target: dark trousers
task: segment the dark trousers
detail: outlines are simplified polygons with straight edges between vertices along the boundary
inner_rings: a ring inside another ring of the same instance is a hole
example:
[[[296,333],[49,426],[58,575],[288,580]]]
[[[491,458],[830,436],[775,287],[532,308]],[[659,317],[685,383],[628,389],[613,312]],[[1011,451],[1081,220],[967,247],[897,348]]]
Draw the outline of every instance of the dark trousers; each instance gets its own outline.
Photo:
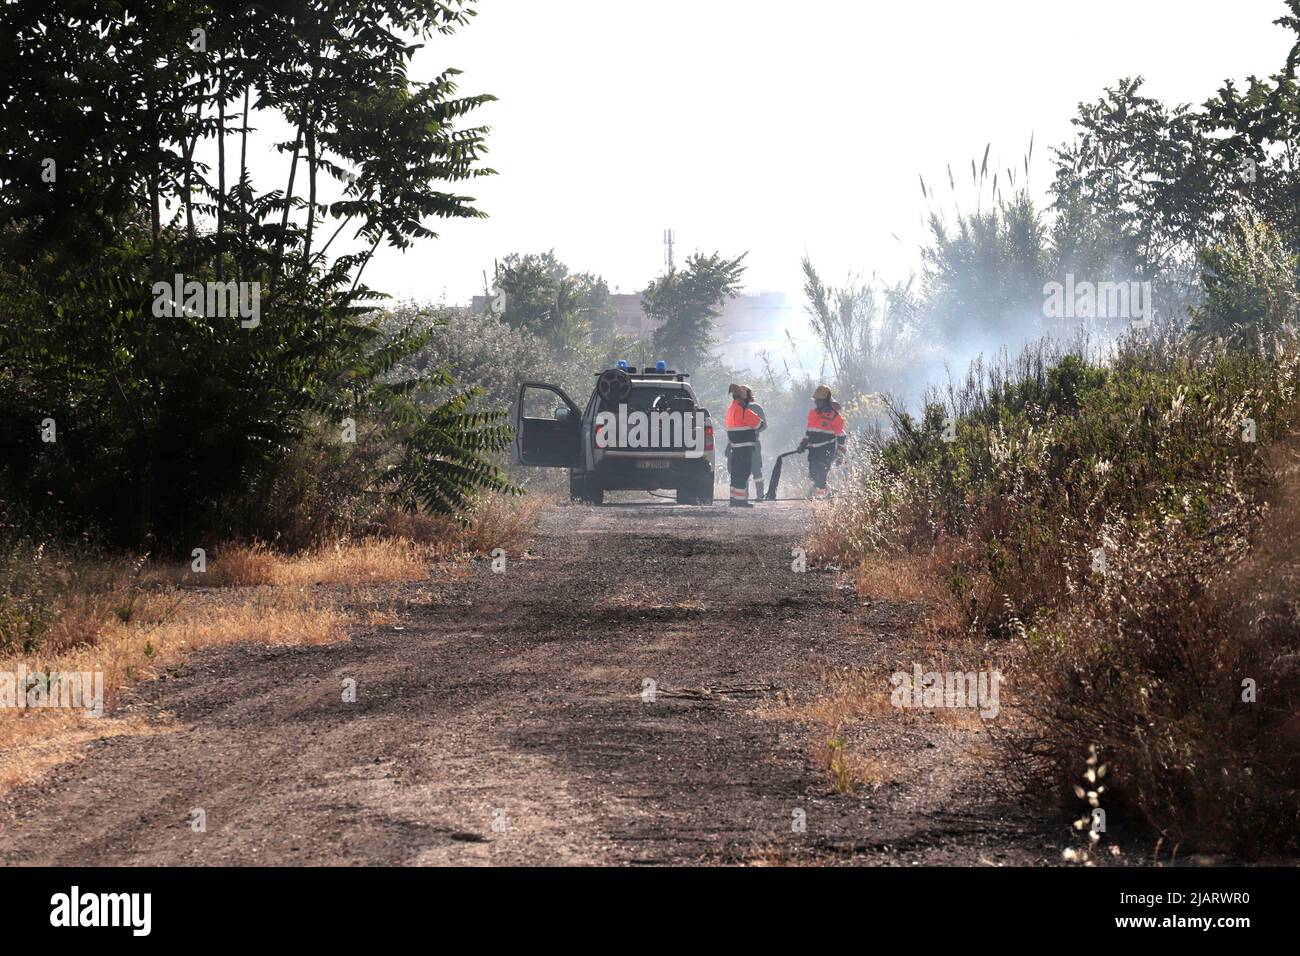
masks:
[[[827,487],[828,475],[835,456],[835,444],[832,442],[825,445],[808,448],[808,461],[810,477],[816,487],[823,489]]]
[[[747,494],[748,483],[752,468],[752,446],[739,447],[729,446],[727,452],[730,487],[733,491],[731,498],[744,498]],[[745,493],[735,494],[736,489]]]

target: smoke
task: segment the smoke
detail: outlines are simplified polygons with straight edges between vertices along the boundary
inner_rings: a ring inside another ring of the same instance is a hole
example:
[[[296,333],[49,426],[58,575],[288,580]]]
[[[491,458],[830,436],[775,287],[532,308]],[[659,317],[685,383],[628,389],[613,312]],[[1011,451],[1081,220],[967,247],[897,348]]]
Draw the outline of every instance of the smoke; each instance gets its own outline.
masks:
[[[1064,258],[1050,238],[1052,219],[1035,211],[1027,196],[1021,195],[990,210],[959,217],[951,229],[935,217],[932,242],[921,250],[925,268],[918,289],[912,283],[827,286],[805,259],[806,320],[798,334],[790,330],[791,358],[805,371],[791,382],[809,382],[808,368],[834,377],[833,386],[846,402],[882,394],[898,409],[917,413],[937,389],[964,378],[974,364],[984,367],[1028,349],[1044,349],[1049,355],[1073,351],[1105,364],[1121,341],[1186,328],[1189,311],[1204,297],[1198,267],[1193,257],[1174,258],[1156,275],[1146,275],[1121,257],[1094,247]],[[858,402],[864,418],[872,419],[870,400]],[[885,416],[877,414],[867,427],[886,427]]]

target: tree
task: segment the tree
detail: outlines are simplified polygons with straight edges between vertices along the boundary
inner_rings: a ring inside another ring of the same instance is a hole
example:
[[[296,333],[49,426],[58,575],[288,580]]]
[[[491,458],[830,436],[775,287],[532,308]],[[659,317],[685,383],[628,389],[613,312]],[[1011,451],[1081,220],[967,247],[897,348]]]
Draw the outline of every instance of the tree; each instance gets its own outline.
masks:
[[[646,316],[657,325],[653,338],[654,351],[677,369],[693,370],[708,362],[714,341],[713,328],[724,303],[738,293],[740,280],[745,268],[742,264],[745,254],[729,261],[716,252],[707,256],[697,252],[687,258],[685,270],[673,270],[650,283],[642,293],[642,304]]]
[[[389,372],[400,355],[421,347],[423,332],[380,330],[362,274],[380,241],[400,248],[432,233],[429,219],[480,216],[471,199],[446,187],[483,175],[484,128],[462,126],[460,120],[490,96],[459,96],[451,69],[422,84],[406,77],[417,37],[451,33],[473,13],[463,0],[417,4],[296,0],[269,11],[254,4],[180,3],[6,5],[0,9],[0,48],[6,65],[0,126],[0,418],[0,495],[38,510],[60,501],[59,514],[75,525],[98,524],[122,541],[182,543],[205,529],[228,524],[239,503],[264,491],[278,464],[311,429],[333,430],[345,418],[371,422],[395,448],[371,478],[405,500],[454,511],[475,484],[499,484],[482,453],[504,446],[508,435],[493,416],[467,416],[456,402],[428,411],[415,400],[428,381],[394,379]],[[253,111],[278,112],[291,126],[289,175],[283,189],[259,190],[250,179],[245,152]],[[175,304],[165,286],[177,275],[199,284],[245,283],[257,319]],[[331,242],[350,225],[361,250],[328,259]],[[38,422],[55,421],[59,440],[39,442]],[[216,147],[215,169],[196,158],[201,141]],[[343,198],[323,204],[321,184],[328,176]],[[338,220],[326,242],[319,226]]]
[[[1141,94],[1142,78],[1124,78],[1094,103],[1081,105],[1074,123],[1077,139],[1057,150],[1055,178],[1051,188],[1055,209],[1062,214],[1057,240],[1063,262],[1116,259],[1142,277],[1151,278],[1213,238],[1225,201],[1238,192],[1239,175],[1214,148],[1204,117],[1188,105],[1170,107]]]
[[[1055,215],[1053,237],[1059,268],[1098,280],[1121,278],[1153,280],[1157,314],[1178,323],[1204,294],[1199,281],[1202,250],[1213,247],[1229,248],[1242,240],[1240,222],[1268,224],[1291,250],[1300,250],[1300,99],[1295,72],[1300,56],[1300,0],[1286,0],[1292,15],[1273,21],[1298,33],[1284,68],[1266,81],[1250,76],[1243,91],[1230,79],[1203,106],[1167,106],[1141,93],[1142,79],[1122,79],[1095,102],[1081,105],[1074,121],[1078,136],[1057,151],[1052,210]]]
[[[1250,76],[1243,92],[1231,81],[1226,81],[1218,94],[1204,105],[1205,125],[1226,168],[1235,172],[1239,211],[1223,220],[1224,233],[1234,232],[1243,216],[1270,223],[1292,250],[1300,250],[1300,86],[1295,75],[1300,61],[1300,0],[1286,0],[1291,15],[1278,18],[1274,23],[1292,30],[1297,38],[1281,71],[1264,81]]]
[[[1046,224],[1026,191],[1020,190],[1008,201],[1000,201],[992,208],[959,215],[952,227],[934,213],[930,220],[932,243],[922,251],[926,269],[923,293],[925,315],[934,328],[965,355],[991,351],[1013,341],[1043,334],[1043,301],[1043,285],[1052,272]]]
[[[597,332],[607,336],[612,330],[608,287],[604,279],[589,273],[574,273],[556,258],[553,250],[540,254],[509,254],[496,267],[494,287],[501,296],[501,316],[508,325],[541,337],[557,349],[581,350]]]

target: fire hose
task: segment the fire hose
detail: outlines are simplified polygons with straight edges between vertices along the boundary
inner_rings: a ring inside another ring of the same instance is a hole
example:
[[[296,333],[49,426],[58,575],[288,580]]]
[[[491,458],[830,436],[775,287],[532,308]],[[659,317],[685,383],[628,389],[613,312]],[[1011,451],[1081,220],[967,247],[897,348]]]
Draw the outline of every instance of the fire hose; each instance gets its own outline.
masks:
[[[778,455],[774,463],[770,479],[764,495],[763,500],[771,501],[778,500],[776,496],[783,466],[784,459],[791,456],[805,453],[806,448],[797,448],[797,449]],[[658,494],[650,490],[649,494],[655,497],[669,498],[673,496]],[[779,499],[783,500],[804,500],[802,499]],[[713,499],[717,501],[726,499]]]
[[[769,483],[764,496],[764,500],[776,500],[778,486],[781,476],[784,459],[793,455],[799,454],[803,454],[806,449],[801,447],[792,451],[778,455],[775,461]]]

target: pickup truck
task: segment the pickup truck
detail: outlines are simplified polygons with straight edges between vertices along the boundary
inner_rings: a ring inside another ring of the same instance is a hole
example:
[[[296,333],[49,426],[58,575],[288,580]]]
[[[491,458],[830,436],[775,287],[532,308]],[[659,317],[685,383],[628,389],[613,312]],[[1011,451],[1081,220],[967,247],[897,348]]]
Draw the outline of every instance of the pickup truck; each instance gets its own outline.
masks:
[[[527,466],[569,468],[570,498],[600,505],[607,490],[673,491],[680,504],[712,504],[714,484],[714,428],[707,409],[700,407],[686,374],[670,370],[660,361],[654,370],[639,370],[621,361],[617,367],[600,372],[587,403],[582,409],[557,385],[538,382],[521,383],[514,415],[516,463]]]

